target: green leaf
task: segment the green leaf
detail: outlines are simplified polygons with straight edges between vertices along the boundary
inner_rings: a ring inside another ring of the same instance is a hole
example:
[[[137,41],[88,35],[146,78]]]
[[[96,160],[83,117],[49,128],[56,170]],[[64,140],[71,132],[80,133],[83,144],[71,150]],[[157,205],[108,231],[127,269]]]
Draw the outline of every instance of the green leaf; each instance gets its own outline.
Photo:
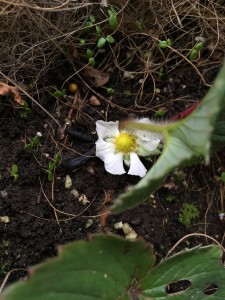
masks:
[[[106,43],[106,39],[103,37],[102,37],[98,40],[97,45],[97,47],[100,48],[104,47],[104,46]]]
[[[221,179],[224,184],[225,182],[225,172],[222,172],[221,175]]]
[[[12,170],[11,173],[13,176],[18,173],[19,169],[18,170],[18,166],[19,165],[15,164],[12,166]]]
[[[110,35],[109,34],[106,38],[107,42],[111,44],[115,42],[114,38]]]
[[[108,10],[109,18],[109,24],[114,31],[116,29],[118,25],[118,21],[115,9],[111,6],[112,7]]]
[[[94,67],[96,63],[95,59],[92,57],[91,58],[90,57],[88,61],[91,66]]]
[[[132,188],[126,193],[119,196],[112,208],[112,212],[120,212],[125,209],[133,207],[141,203],[146,199],[156,190],[171,171],[180,166],[196,163],[200,158],[204,158],[208,163],[210,154],[225,145],[225,65],[224,65],[213,86],[204,98],[202,102],[194,112],[182,121],[164,126],[151,126],[156,127],[164,134],[165,140],[164,148],[160,157],[147,174],[136,186]],[[134,123],[130,122],[130,126],[134,129],[147,129],[151,131],[155,131],[148,128],[151,125]]]
[[[190,61],[192,61],[196,59],[198,55],[199,51],[195,49],[194,48],[191,52],[190,57],[189,56]]]
[[[100,26],[96,25],[96,33],[99,34],[101,33],[101,29]]]
[[[84,45],[86,42],[86,40],[81,38],[79,40],[80,45]]]
[[[93,57],[93,51],[91,49],[87,49],[86,52],[86,57],[89,59]]]
[[[90,241],[79,241],[60,247],[60,255],[57,257],[37,266],[31,270],[32,276],[27,282],[23,281],[13,285],[4,291],[1,300],[48,300],[52,299],[57,300],[116,300],[128,300],[132,298],[127,294],[132,294],[132,288],[137,289],[137,282],[147,274],[148,270],[153,268],[155,261],[155,257],[152,252],[152,248],[147,245],[144,241],[133,242],[111,236],[102,236],[98,235],[93,237]]]
[[[30,143],[25,145],[25,150],[32,150],[33,147],[33,143]]]
[[[218,246],[208,246],[206,247],[199,247],[181,252],[159,264],[152,272],[150,269],[149,273],[141,283],[140,288],[143,290],[141,299],[162,300],[191,300],[189,299],[198,300],[220,300],[225,299],[225,270],[221,260],[222,252]],[[169,284],[185,280],[189,282],[190,286],[187,290],[171,293],[169,294],[166,292]],[[204,292],[211,283],[218,289],[213,294],[208,295]]]
[[[195,49],[199,51],[204,47],[204,44],[201,42],[200,42],[196,44],[194,48]]]
[[[96,22],[95,21],[95,17],[92,15],[91,14],[89,18],[92,23]]]
[[[159,42],[159,47],[163,49],[168,47],[169,46],[173,45],[172,44],[171,40],[169,39],[162,41]]]

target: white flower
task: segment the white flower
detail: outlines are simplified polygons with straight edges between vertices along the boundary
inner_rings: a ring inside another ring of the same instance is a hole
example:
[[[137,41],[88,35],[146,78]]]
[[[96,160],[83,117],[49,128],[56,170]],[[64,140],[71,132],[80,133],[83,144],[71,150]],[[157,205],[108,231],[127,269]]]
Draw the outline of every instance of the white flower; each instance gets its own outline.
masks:
[[[96,143],[96,156],[97,156],[104,161],[106,171],[112,174],[116,175],[120,175],[126,173],[123,162],[129,167],[128,174],[143,177],[147,171],[138,156],[149,156],[152,152],[156,150],[162,138],[160,134],[146,131],[138,130],[122,130],[120,133],[119,126],[119,121],[113,122],[106,122],[99,119],[96,123],[96,130],[99,138]],[[149,119],[146,118],[138,120],[135,120],[135,122],[146,123],[151,123]]]

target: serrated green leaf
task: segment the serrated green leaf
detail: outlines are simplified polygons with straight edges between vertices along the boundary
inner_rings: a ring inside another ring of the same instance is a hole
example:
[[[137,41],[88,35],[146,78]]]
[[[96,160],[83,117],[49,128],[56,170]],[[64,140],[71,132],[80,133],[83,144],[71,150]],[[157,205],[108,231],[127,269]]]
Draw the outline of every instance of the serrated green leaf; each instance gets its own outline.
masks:
[[[104,46],[106,43],[106,39],[103,37],[102,37],[98,40],[97,45],[97,47],[100,48],[104,47]]]
[[[110,236],[101,236],[99,235],[92,238],[89,242],[85,241],[80,241],[72,243],[63,247],[63,252],[56,258],[50,260],[38,266],[33,269],[31,278],[26,282],[21,282],[11,286],[3,292],[2,300],[73,300],[130,300],[129,293],[132,293],[132,287],[135,289],[138,283],[147,273],[154,266],[155,258],[150,247],[143,241],[134,242]]]
[[[152,193],[156,190],[171,171],[177,167],[190,164],[202,157],[208,162],[210,153],[225,145],[225,64],[213,85],[197,109],[185,119],[176,123],[162,127],[162,132],[164,129],[165,141],[165,145],[162,154],[147,174],[136,186],[132,188],[126,193],[119,196],[112,208],[112,212],[119,212],[125,209],[133,207],[141,203]],[[140,127],[132,127],[141,129],[141,124],[139,123]]]
[[[218,246],[209,246],[205,247],[201,247],[181,252],[166,260],[151,271],[141,283],[141,289],[143,290],[141,299],[162,300],[191,300],[189,299],[198,300],[205,300],[203,299],[212,300],[220,300],[225,299],[225,269],[221,260],[222,252]],[[169,284],[185,280],[190,281],[190,287],[186,290],[175,293],[168,294],[166,291]],[[211,295],[208,295],[203,292],[209,284],[213,284],[219,288]]]

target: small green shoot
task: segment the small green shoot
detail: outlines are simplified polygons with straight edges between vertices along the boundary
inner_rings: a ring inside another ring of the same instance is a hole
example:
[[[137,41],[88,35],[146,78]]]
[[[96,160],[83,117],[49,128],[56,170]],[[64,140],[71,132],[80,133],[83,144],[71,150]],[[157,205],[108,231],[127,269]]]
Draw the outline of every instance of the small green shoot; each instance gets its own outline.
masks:
[[[169,195],[166,197],[166,201],[170,203],[175,202],[177,198],[176,197],[175,195]]]
[[[96,62],[95,63],[94,53],[91,49],[87,49],[86,54],[86,56],[88,59],[89,64],[93,67],[94,67]]]
[[[171,39],[167,38],[169,39],[161,41],[159,43],[159,47],[163,49],[167,48],[167,47],[172,45],[172,43]]]
[[[142,24],[141,21],[136,20],[135,23],[136,27],[140,30],[144,29],[142,28]]]
[[[204,46],[205,45],[201,42],[199,42],[193,47],[195,48],[191,49],[191,52],[189,57],[190,61],[196,60],[199,56],[200,52],[200,51]]]
[[[225,182],[225,172],[222,172],[220,178],[220,179],[224,184]]]
[[[95,18],[92,14],[91,16],[90,14],[89,19],[86,23],[85,25],[85,29],[89,31],[90,28],[94,25],[95,21]]]
[[[159,74],[158,77],[160,81],[164,75],[164,69],[165,68],[161,67],[158,74]]]
[[[56,152],[58,153],[56,154],[54,160],[49,163],[48,174],[48,181],[52,182],[53,178],[53,173],[55,169],[56,168],[60,158],[60,152]]]
[[[195,205],[186,203],[184,204],[183,204],[181,209],[180,212],[178,220],[181,224],[187,227],[190,226],[191,223],[194,219],[198,218],[200,214],[198,209]]]
[[[61,91],[56,89],[54,93],[52,94],[53,96],[58,98],[59,97],[63,97],[66,93],[66,89],[61,90]]]
[[[114,94],[115,93],[115,89],[110,87],[111,88],[106,88],[106,92],[110,95]]]
[[[118,26],[118,21],[116,12],[114,8],[114,7],[111,6],[109,10],[108,9],[109,20],[109,24],[113,30],[117,30],[116,29]]]
[[[17,164],[15,164],[12,166],[11,173],[11,177],[12,177],[15,179],[12,181],[16,182],[18,180],[19,176],[18,171],[19,173],[19,169]]]
[[[37,133],[36,135],[30,143],[25,145],[25,150],[30,150],[34,148],[34,147],[39,145],[40,143],[40,137],[42,136],[41,132],[37,132]]]
[[[22,107],[22,112],[20,113],[20,117],[24,119],[26,119],[32,112],[32,111],[29,107],[27,102],[24,102],[23,106]]]
[[[166,111],[167,110],[161,109],[160,109],[156,111],[155,114],[156,117],[163,117],[165,115]]]
[[[79,40],[79,44],[81,45],[85,45],[86,41],[85,39],[81,38]]]
[[[107,35],[107,36],[106,38],[102,36],[100,37],[97,43],[97,47],[100,49],[104,47],[107,41],[110,45],[111,44],[115,43],[115,39],[111,36],[113,35]]]

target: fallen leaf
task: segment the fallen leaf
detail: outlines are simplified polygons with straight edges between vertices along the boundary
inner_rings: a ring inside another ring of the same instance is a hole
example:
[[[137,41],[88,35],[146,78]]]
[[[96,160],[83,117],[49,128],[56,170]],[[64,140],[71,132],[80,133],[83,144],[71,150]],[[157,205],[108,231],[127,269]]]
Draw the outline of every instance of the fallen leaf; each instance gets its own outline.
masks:
[[[80,74],[87,83],[93,87],[99,87],[104,85],[108,82],[109,78],[109,74],[105,73],[102,72],[90,66],[85,66],[80,72]]]
[[[24,105],[24,101],[19,94],[19,92],[17,88],[12,86],[10,86],[6,84],[1,82],[0,85],[0,95],[7,96],[12,96],[16,102],[22,106]]]

